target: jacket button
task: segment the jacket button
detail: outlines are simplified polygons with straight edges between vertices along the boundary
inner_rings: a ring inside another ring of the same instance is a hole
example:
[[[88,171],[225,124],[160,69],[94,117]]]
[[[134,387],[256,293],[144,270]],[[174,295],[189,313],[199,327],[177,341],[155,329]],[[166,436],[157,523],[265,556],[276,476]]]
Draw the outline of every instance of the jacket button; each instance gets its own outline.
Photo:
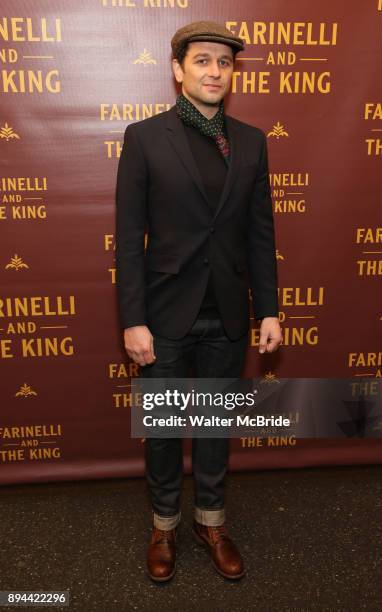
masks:
[[[203,263],[206,265],[208,265],[209,261],[208,258],[204,258]]]
[[[211,227],[210,230],[211,233],[214,233],[215,229],[214,227]]]

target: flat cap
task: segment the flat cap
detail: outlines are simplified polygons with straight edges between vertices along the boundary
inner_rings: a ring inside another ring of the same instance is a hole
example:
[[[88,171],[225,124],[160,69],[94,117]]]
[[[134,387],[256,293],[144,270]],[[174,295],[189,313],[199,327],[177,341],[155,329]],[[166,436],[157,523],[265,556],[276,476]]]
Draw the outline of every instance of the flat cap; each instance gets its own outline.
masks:
[[[177,30],[172,39],[171,42],[173,57],[176,57],[181,50],[187,43],[197,41],[204,41],[217,42],[229,45],[234,49],[238,51],[244,50],[244,43],[242,39],[233,35],[231,31],[224,26],[216,22],[208,21],[199,21],[188,24]]]

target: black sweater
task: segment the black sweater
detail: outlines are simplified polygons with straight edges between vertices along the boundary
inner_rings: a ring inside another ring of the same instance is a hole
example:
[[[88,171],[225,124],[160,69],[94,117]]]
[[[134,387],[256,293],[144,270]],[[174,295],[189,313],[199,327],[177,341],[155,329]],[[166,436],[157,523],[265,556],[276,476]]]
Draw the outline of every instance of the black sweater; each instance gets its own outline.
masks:
[[[198,129],[191,126],[184,125],[189,144],[204,185],[211,209],[214,212],[218,205],[228,169],[225,161],[213,139],[200,133]],[[198,316],[201,318],[220,318],[213,285],[212,275],[210,274],[205,295]]]

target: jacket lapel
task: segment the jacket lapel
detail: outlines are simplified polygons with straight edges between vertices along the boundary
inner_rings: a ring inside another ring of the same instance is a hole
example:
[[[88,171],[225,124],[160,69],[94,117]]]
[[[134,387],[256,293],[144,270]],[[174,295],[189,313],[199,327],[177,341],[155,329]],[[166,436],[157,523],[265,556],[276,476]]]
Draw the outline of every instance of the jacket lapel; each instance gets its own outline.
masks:
[[[176,114],[176,107],[174,106],[167,112],[166,123],[167,133],[170,141],[187,171],[189,172],[204,198],[208,205],[209,201],[205,191],[201,177],[188,142],[187,136],[182,122]]]
[[[176,114],[176,107],[174,106],[166,113],[166,127],[168,136],[171,143],[185,168],[190,174],[208,206],[209,210],[211,205],[206,194],[200,174],[188,142],[187,136],[182,122]],[[238,156],[237,130],[230,116],[226,116],[226,123],[227,133],[230,144],[230,161],[224,185],[219,202],[213,217],[214,220],[221,210],[229,195],[235,179],[238,175],[239,155]]]
[[[230,161],[226,178],[219,202],[219,203],[214,214],[214,219],[216,218],[224,205],[229,195],[236,177],[238,176],[239,155],[238,144],[237,140],[238,140],[237,130],[230,116],[226,116],[226,126],[230,149]]]

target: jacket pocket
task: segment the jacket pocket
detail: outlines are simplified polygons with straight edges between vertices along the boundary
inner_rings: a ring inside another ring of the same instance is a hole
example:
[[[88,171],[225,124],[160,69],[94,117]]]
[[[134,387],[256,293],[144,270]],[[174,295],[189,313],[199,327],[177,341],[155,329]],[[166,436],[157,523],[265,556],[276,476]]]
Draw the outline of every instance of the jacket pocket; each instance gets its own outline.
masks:
[[[152,270],[165,273],[176,274],[179,272],[180,264],[180,258],[178,255],[163,253],[147,253],[146,256],[146,262],[148,270]]]

